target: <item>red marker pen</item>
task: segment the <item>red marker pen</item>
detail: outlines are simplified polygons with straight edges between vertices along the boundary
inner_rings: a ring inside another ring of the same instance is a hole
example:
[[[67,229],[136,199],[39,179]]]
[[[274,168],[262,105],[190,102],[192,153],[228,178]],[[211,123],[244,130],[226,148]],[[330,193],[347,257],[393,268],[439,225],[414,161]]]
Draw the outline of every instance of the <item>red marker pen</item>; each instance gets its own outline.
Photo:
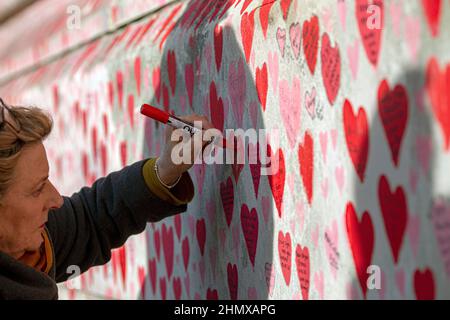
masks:
[[[182,129],[193,135],[204,130],[197,128],[191,123],[183,120],[162,110],[156,108],[147,104],[143,104],[140,110],[141,114],[142,114],[160,122],[171,126],[178,129]],[[223,136],[222,144],[216,143],[217,146],[224,147],[232,147]],[[212,142],[214,143],[216,139],[214,136]]]

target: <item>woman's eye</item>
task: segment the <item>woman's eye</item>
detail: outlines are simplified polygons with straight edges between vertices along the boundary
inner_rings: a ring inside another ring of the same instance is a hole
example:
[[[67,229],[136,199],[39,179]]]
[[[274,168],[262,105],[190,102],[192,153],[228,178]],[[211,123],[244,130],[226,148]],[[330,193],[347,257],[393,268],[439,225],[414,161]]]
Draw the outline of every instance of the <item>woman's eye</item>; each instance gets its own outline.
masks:
[[[34,192],[34,196],[36,196],[36,197],[40,195],[44,188],[45,184],[43,186]]]

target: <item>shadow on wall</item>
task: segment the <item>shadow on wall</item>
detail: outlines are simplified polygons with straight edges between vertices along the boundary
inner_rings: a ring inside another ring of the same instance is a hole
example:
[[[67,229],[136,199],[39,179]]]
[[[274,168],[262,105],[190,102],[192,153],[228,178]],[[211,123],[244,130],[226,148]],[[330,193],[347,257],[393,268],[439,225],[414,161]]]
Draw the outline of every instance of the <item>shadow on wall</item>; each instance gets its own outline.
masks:
[[[272,195],[269,179],[261,174],[261,163],[249,165],[246,159],[246,165],[196,165],[189,171],[196,187],[196,195],[187,212],[154,225],[147,230],[149,271],[141,291],[141,298],[176,299],[268,299],[270,282],[274,273],[273,258],[274,221],[273,216],[279,213],[272,206]],[[250,128],[264,129],[261,107],[255,87],[254,76],[248,66],[237,37],[231,27],[224,25],[219,29],[214,27],[227,17],[226,9],[227,1],[211,2],[194,0],[189,2],[166,42],[160,63],[161,76],[159,89],[150,103],[179,115],[192,113],[205,114],[217,129]],[[147,119],[145,124],[146,142],[149,155],[156,155],[163,136],[163,128],[153,121]],[[181,224],[182,233],[179,239],[170,235],[173,231],[172,225]],[[160,258],[155,253],[155,240],[162,243]],[[250,148],[246,140],[246,154]]]
[[[413,69],[405,72],[394,81],[379,84],[377,100],[370,110],[378,110],[372,116],[368,129],[369,143],[361,141],[361,151],[351,156],[358,173],[354,182],[357,203],[347,206],[345,214],[348,233],[357,275],[348,291],[348,296],[354,299],[431,299],[437,296],[435,277],[440,272],[431,269],[435,264],[436,245],[432,224],[429,213],[432,207],[433,195],[433,173],[435,158],[432,134],[433,116],[429,108],[425,108],[420,94],[425,86],[425,75],[421,70]],[[381,277],[379,283],[373,275],[377,274],[376,269],[366,270],[370,265],[379,267]],[[353,112],[356,117],[359,107],[354,103]],[[363,136],[364,126],[360,126],[359,135]],[[349,113],[344,112],[344,117],[352,119]]]

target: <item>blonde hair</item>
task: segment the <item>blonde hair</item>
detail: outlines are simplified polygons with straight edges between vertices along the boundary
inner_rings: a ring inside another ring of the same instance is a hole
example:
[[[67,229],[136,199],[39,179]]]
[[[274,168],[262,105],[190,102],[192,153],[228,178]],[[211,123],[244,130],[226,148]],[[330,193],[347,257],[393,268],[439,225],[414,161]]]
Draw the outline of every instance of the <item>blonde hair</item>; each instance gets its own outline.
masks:
[[[0,126],[0,203],[6,191],[9,187],[14,177],[14,169],[16,166],[24,147],[30,144],[42,141],[50,134],[53,126],[53,121],[50,115],[42,109],[34,106],[27,107],[19,106],[12,106],[5,104],[0,97],[0,113],[3,112],[4,117],[3,122]]]

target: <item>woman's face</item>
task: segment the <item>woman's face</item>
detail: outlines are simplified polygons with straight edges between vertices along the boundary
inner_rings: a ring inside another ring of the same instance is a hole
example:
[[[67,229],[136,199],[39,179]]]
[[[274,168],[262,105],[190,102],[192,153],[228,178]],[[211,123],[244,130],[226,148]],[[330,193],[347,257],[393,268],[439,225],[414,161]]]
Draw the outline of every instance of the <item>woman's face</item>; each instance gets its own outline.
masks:
[[[0,207],[0,251],[9,254],[17,259],[27,251],[33,251],[39,248],[43,241],[41,233],[44,226],[48,219],[48,213],[50,209],[62,207],[63,199],[59,193],[48,179],[49,169],[45,148],[41,141],[25,146],[16,167],[13,181],[3,198]]]

